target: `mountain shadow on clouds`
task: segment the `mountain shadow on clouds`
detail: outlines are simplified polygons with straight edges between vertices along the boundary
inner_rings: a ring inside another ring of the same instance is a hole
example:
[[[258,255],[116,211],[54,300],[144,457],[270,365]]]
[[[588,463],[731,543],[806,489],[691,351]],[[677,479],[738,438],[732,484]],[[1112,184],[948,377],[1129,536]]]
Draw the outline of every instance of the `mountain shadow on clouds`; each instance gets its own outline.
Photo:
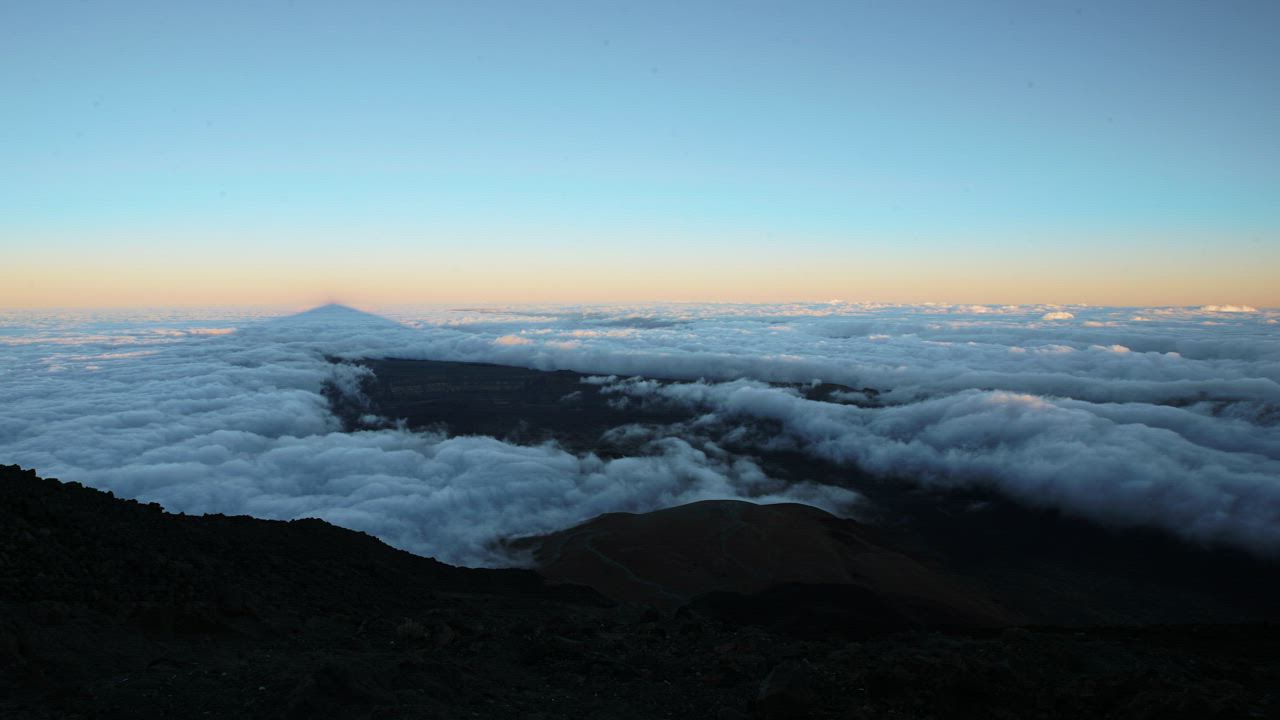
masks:
[[[260,324],[265,327],[310,327],[318,329],[330,327],[403,330],[406,326],[381,316],[337,303],[329,303],[294,314],[267,320]]]

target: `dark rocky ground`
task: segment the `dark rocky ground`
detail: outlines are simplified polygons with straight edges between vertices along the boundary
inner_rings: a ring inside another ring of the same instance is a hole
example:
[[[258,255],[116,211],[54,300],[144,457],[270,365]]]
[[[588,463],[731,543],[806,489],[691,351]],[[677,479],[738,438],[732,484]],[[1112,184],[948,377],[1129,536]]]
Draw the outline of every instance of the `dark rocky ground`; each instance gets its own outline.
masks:
[[[315,521],[277,522],[238,517],[181,516],[11,467],[0,467],[0,718],[280,717],[291,718],[813,717],[820,718],[1242,718],[1280,715],[1280,628],[1269,624],[1078,628],[1027,628],[943,633],[927,627],[847,623],[859,604],[835,602],[804,624],[770,624],[807,596],[841,600],[820,586],[792,586],[754,597],[738,596],[758,612],[735,613],[722,595],[670,612],[610,602],[584,587],[548,586],[531,571],[458,569],[392,549],[370,537]]]

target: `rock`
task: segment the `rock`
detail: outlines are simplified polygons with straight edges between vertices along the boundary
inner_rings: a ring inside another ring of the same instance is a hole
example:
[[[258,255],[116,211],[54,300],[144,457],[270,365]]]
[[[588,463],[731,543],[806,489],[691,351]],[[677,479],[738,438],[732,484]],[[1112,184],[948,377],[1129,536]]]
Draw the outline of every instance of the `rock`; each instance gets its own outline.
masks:
[[[1032,637],[1031,632],[1022,627],[1011,627],[1003,630],[1001,634],[1001,639],[1007,642],[1024,642],[1029,641]]]
[[[356,676],[348,667],[334,663],[326,663],[303,678],[286,699],[286,715],[293,718],[341,717],[362,716],[366,713],[351,708],[378,704],[389,700],[387,695],[367,680]]]
[[[0,668],[21,662],[23,659],[22,644],[18,636],[17,629],[7,624],[0,626]]]
[[[775,719],[809,717],[813,708],[817,676],[814,668],[805,660],[784,662],[774,667],[762,682],[755,706],[756,717]]]
[[[452,643],[458,638],[458,634],[448,623],[440,622],[435,626],[432,634],[434,638],[434,643],[437,648],[442,648]]]
[[[406,618],[403,622],[398,625],[395,630],[397,637],[408,641],[422,640],[426,639],[427,635],[426,628],[419,622]]]

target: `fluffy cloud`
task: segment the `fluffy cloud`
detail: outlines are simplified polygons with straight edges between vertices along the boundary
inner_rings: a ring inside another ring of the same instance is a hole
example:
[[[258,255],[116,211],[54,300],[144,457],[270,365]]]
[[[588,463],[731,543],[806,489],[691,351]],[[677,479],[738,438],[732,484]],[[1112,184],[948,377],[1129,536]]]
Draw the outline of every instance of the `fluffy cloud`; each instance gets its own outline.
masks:
[[[1201,311],[1209,313],[1254,313],[1258,312],[1257,308],[1246,305],[1207,305],[1200,308]]]
[[[366,369],[327,360],[334,352],[374,352],[423,335],[393,322],[349,312],[330,311],[248,324],[238,333],[154,332],[155,328],[106,329],[99,323],[32,333],[7,344],[6,381],[0,389],[0,456],[63,479],[75,480],[185,512],[243,513],[268,518],[318,517],[375,535],[398,547],[463,565],[490,565],[510,562],[493,543],[503,537],[556,530],[610,511],[643,511],[710,498],[805,501],[841,513],[857,501],[854,493],[836,488],[787,487],[766,477],[754,463],[672,438],[652,439],[643,455],[607,460],[568,453],[553,445],[519,446],[484,437],[448,437],[389,429],[343,433],[321,391],[326,384],[354,394]],[[147,350],[121,351],[140,344]]]
[[[1157,526],[1196,540],[1229,543],[1269,554],[1280,551],[1280,442],[1274,427],[1259,426],[1247,418],[1214,418],[1177,408],[1130,404],[1098,404],[999,391],[970,390],[910,404],[887,407],[862,407],[805,400],[798,392],[749,381],[665,384],[622,379],[605,388],[631,397],[655,397],[710,411],[700,422],[734,426],[756,420],[773,420],[808,453],[833,461],[926,484],[953,486],[990,485],[1028,504],[1057,507],[1110,524]]]
[[[647,393],[704,408],[719,422],[779,421],[790,439],[814,455],[921,482],[990,485],[1030,503],[1050,504],[1105,521],[1162,526],[1189,536],[1263,548],[1276,548],[1280,407],[1280,348],[1275,311],[1213,313],[1216,325],[1202,325],[1208,309],[978,306],[891,306],[835,302],[815,305],[687,305],[521,308],[390,308],[379,317],[332,308],[287,317],[227,312],[0,314],[0,458],[189,512],[245,513],[278,518],[317,516],[375,534],[403,548],[471,565],[502,562],[490,544],[497,537],[555,529],[610,510],[644,510],[708,497],[791,498],[841,511],[856,498],[835,488],[779,487],[751,463],[706,445],[653,436],[639,456],[608,461],[547,446],[521,447],[486,438],[447,438],[387,428],[342,434],[320,390],[328,383],[355,394],[361,369],[328,358],[397,357],[494,362],[528,367],[706,382],[615,384],[621,397]],[[847,405],[811,402],[762,381],[848,384]],[[1079,323],[1044,322],[1056,312],[1070,312]]]

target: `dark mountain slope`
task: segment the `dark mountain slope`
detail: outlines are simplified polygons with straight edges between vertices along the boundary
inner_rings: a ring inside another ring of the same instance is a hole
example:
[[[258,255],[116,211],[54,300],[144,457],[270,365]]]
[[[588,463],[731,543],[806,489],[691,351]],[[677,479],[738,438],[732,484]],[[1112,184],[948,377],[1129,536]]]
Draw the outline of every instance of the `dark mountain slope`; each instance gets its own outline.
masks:
[[[644,514],[610,513],[574,528],[523,542],[533,548],[540,573],[551,579],[590,586],[615,599],[642,601],[675,608],[707,593],[759,593],[783,584],[838,585],[863,590],[871,607],[876,608],[874,621],[902,626],[933,626],[995,627],[1015,624],[1018,620],[972,585],[882,545],[875,529],[803,504],[757,505],[740,501],[704,501]]]
[[[670,614],[632,605],[609,605],[593,592],[570,586],[549,588],[532,572],[457,569],[391,549],[369,537],[315,521],[273,522],[245,518],[176,516],[74,484],[43,480],[14,466],[0,466],[0,718],[415,718],[748,717],[883,718],[1272,717],[1280,710],[1280,630],[1271,625],[1120,628],[1089,630],[1016,629],[994,634],[871,633],[860,643],[834,632],[801,636],[736,622],[724,603],[697,602]],[[795,597],[766,591],[758,596],[722,594],[749,603],[790,603]]]

